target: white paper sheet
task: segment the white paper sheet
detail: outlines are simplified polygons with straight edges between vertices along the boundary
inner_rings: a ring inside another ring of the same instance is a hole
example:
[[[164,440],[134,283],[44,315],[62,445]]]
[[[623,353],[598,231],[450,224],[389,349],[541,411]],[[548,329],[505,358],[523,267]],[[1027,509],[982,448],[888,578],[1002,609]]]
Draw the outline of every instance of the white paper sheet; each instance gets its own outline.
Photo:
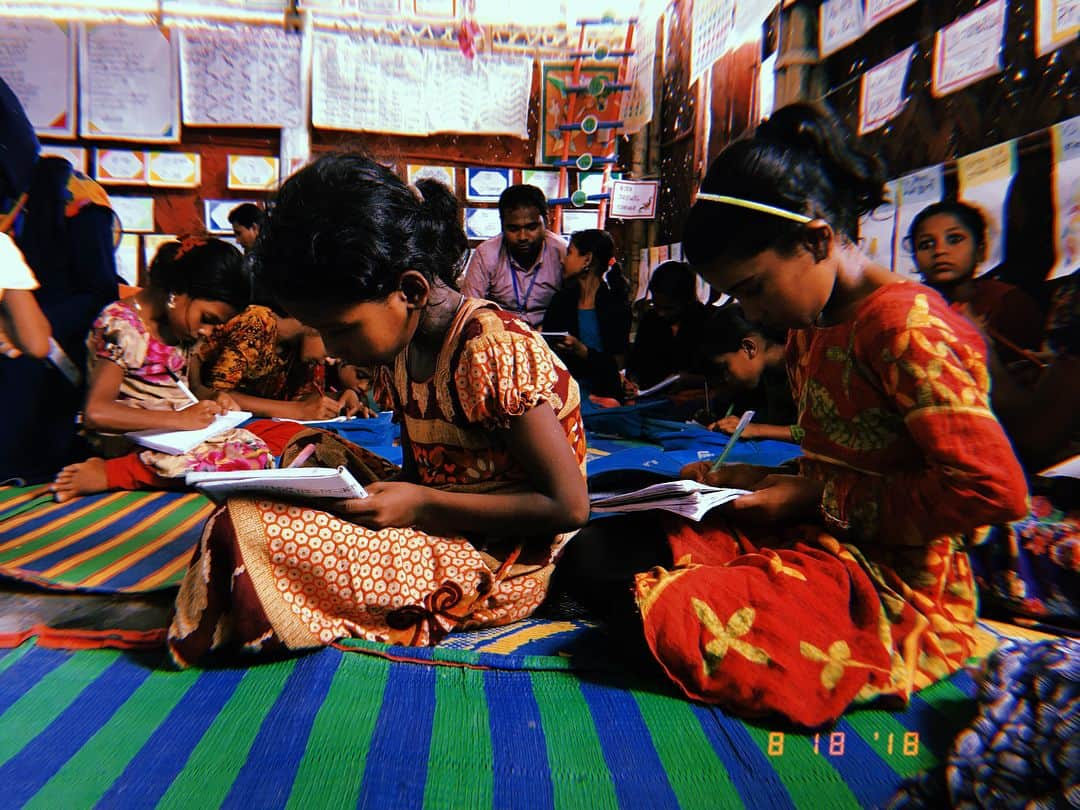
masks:
[[[284,497],[317,498],[367,498],[366,490],[345,467],[329,468],[299,467],[291,468],[227,472],[194,472],[186,474],[185,483],[215,497],[237,494],[254,493]]]
[[[821,5],[819,11],[819,49],[821,56],[825,57],[840,50],[860,38],[863,32],[863,0],[825,0]]]
[[[297,126],[303,122],[304,109],[301,103],[300,36],[269,27],[238,26],[227,28],[184,30],[181,35],[180,60],[183,100],[183,122],[188,125],[219,126]]]
[[[987,221],[987,256],[976,271],[980,275],[996,267],[1002,262],[1004,249],[1005,203],[1009,185],[1014,177],[1016,169],[1016,141],[1012,140],[957,159],[957,174],[960,199],[979,208]]]
[[[866,0],[865,9],[865,30],[868,30],[882,21],[904,9],[914,4],[915,0]]]
[[[22,104],[28,119],[39,136],[74,138],[76,121],[75,108],[75,28],[73,24],[50,20],[42,20],[5,18],[0,26],[0,74]]]
[[[194,430],[146,430],[127,433],[128,438],[140,445],[169,454],[181,454],[187,452],[203,442],[250,419],[253,414],[242,411],[231,411],[216,416],[211,424],[205,428]]]
[[[896,55],[865,72],[862,77],[859,110],[859,124],[858,131],[860,135],[880,128],[900,112],[907,100],[904,94],[905,83],[915,46],[910,46]]]
[[[167,33],[153,26],[137,26],[108,23],[85,23],[80,30],[80,135],[84,137],[151,142],[178,142],[180,137],[178,72],[175,42]]]
[[[734,0],[701,0],[693,4],[692,19],[690,75],[689,85],[693,85],[720,57],[728,47],[728,41],[734,28],[736,5]]]
[[[935,39],[932,85],[934,95],[941,96],[954,92],[1002,70],[1001,53],[1003,44],[1007,6],[1005,0],[994,0],[979,7],[937,32]]]
[[[1035,15],[1035,34],[1036,56],[1041,57],[1061,46],[1074,41],[1080,31],[1080,0],[1037,0]]]
[[[1054,162],[1055,236],[1057,260],[1050,274],[1049,278],[1062,278],[1080,269],[1080,115],[1062,122],[1051,127],[1052,154]]]

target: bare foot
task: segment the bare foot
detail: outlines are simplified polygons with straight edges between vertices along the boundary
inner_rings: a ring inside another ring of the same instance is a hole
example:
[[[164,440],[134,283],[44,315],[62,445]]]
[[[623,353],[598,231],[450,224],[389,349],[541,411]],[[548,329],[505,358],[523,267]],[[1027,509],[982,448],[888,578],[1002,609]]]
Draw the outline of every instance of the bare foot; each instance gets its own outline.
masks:
[[[66,466],[58,474],[50,489],[54,494],[55,501],[61,504],[77,496],[93,494],[107,490],[108,486],[104,458],[91,458],[84,462]]]

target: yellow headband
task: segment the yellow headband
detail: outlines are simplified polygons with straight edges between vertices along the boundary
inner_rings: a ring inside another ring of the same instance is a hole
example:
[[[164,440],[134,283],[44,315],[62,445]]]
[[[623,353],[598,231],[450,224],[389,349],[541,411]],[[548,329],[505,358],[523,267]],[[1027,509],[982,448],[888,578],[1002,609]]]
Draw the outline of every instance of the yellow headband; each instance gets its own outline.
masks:
[[[767,204],[730,196],[699,192],[695,199],[740,207],[784,218],[803,224],[813,221],[811,217]]]

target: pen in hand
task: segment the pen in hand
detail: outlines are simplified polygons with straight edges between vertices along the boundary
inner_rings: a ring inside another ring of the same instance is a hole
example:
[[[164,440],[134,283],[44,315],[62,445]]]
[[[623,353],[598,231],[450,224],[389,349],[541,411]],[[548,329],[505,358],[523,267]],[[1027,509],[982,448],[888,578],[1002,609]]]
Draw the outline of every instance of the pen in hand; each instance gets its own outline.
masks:
[[[748,410],[743,414],[722,453],[713,464],[710,469],[711,472],[717,472],[723,464],[745,429],[755,415],[754,410]]]
[[[182,410],[193,405],[198,404],[199,400],[194,394],[183,380],[172,370],[166,367],[165,371],[184,395],[189,399],[189,403],[178,410]]]

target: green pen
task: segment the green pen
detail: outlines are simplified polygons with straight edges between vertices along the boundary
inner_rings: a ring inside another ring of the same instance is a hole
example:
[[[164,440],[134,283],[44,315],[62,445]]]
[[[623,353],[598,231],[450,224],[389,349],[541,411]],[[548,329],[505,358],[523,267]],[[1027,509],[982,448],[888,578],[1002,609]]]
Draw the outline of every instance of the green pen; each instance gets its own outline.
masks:
[[[722,453],[713,464],[710,469],[711,472],[717,472],[723,464],[748,424],[749,424],[755,414],[754,410],[748,410],[742,416],[737,426],[733,432],[725,448]]]
[[[729,406],[724,416],[724,418],[730,417],[733,413],[735,405],[733,401]]]

